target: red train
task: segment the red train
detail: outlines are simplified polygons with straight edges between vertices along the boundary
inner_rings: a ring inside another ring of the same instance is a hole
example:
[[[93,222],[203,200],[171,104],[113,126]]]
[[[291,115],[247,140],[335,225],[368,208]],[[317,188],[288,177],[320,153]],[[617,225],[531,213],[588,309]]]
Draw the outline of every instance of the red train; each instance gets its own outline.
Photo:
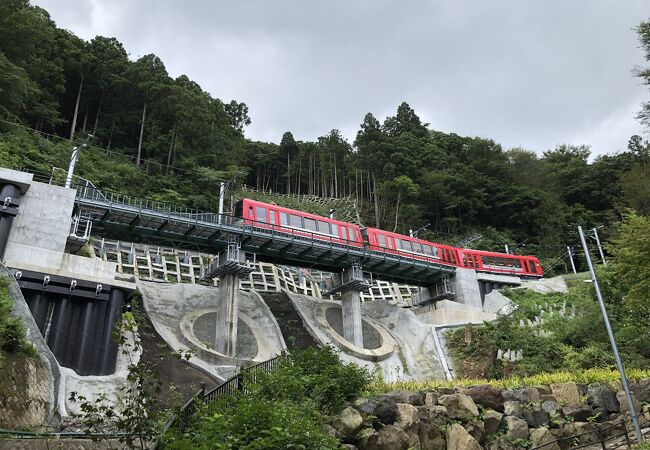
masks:
[[[367,246],[372,251],[392,253],[411,258],[424,260],[457,267],[473,269],[485,272],[510,274],[533,277],[541,277],[543,273],[538,259],[533,256],[524,256],[465,249],[429,242],[424,240],[374,228],[361,229],[358,225],[253,200],[244,198],[235,204],[233,216],[242,220],[244,224],[253,224],[258,227],[269,228],[288,233],[360,248]]]

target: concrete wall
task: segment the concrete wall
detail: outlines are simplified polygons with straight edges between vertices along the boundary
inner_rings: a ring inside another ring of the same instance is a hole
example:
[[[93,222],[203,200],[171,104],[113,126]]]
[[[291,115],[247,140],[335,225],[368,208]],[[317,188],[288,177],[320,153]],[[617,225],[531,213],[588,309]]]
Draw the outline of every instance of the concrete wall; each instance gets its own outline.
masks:
[[[456,301],[469,306],[482,309],[481,294],[476,271],[472,269],[457,268],[454,281],[455,285]]]
[[[76,194],[76,190],[41,183],[33,182],[22,198],[18,214],[14,220],[5,255],[6,265],[10,267],[30,268],[41,271],[53,270],[61,268],[64,252],[71,225],[71,216]]]

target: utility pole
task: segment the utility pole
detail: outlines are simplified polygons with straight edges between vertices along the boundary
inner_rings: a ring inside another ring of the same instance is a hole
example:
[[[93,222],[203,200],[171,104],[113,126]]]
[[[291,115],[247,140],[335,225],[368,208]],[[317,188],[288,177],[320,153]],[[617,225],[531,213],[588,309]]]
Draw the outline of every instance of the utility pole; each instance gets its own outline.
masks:
[[[583,231],[581,226],[578,226],[578,230],[596,293],[601,311],[605,324],[618,369],[620,374],[622,384],[635,429],[638,442],[641,443],[644,439],[639,423],[637,414],[629,387],[616,342],[609,320],[607,311],[599,286]]]
[[[224,182],[220,182],[219,198],[218,219],[218,223],[221,224],[222,222],[222,218],[224,206],[224,200],[226,188],[226,183]]]
[[[87,147],[87,141],[93,137],[93,135],[89,134],[84,142],[77,146],[73,148],[69,164],[69,166],[66,178],[65,185],[66,188],[71,188],[72,184],[72,180],[74,173],[75,168],[80,152],[82,148]]]
[[[574,274],[577,274],[576,269],[573,258],[572,250],[570,246],[567,246],[568,255],[570,260],[572,269]]]
[[[593,228],[594,237],[595,237],[601,259],[602,262],[605,267],[606,263],[603,251],[599,238],[597,231],[597,228]]]
[[[506,254],[510,254],[510,250],[509,249],[508,244],[505,244],[505,250]]]

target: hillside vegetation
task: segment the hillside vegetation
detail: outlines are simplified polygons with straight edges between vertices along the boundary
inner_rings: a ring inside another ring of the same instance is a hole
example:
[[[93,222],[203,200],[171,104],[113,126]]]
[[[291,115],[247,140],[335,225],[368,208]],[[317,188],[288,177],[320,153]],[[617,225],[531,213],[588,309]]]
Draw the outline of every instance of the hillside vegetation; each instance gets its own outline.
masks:
[[[593,368],[615,370],[615,362],[593,286],[574,277],[568,294],[540,294],[528,290],[514,289],[503,292],[518,305],[514,313],[478,327],[453,330],[448,336],[457,368],[466,377],[500,378],[531,376],[546,372],[565,371],[580,373]],[[601,288],[625,366],[632,369],[648,369],[650,365],[650,268],[644,261],[650,260],[650,218],[630,214],[619,224],[617,237],[609,248],[613,258],[607,266],[599,268],[598,273]],[[503,361],[496,358],[498,350],[509,350],[522,350],[523,359],[515,362]]]
[[[46,11],[23,0],[12,0],[0,3],[0,153],[3,165],[49,171],[52,165],[65,167],[72,145],[94,135],[81,157],[79,174],[104,187],[211,210],[217,209],[218,182],[232,180],[232,199],[240,195],[239,187],[245,184],[266,192],[327,197],[348,197],[356,202],[362,224],[403,232],[430,224],[419,236],[451,244],[479,231],[483,238],[471,244],[478,248],[502,250],[505,243],[518,253],[539,254],[549,269],[568,243],[575,243],[575,225],[579,223],[589,227],[618,221],[627,206],[642,214],[650,213],[649,145],[638,136],[631,137],[625,151],[591,158],[587,146],[560,145],[539,155],[521,148],[505,149],[491,139],[462,136],[431,129],[407,103],[401,103],[394,114],[381,121],[370,113],[361,118],[356,140],[348,143],[337,130],[326,131],[314,142],[296,140],[289,131],[278,137],[279,143],[256,142],[245,138],[245,128],[250,122],[247,104],[219,99],[185,75],[171,77],[161,59],[152,53],[133,60],[117,38],[99,36],[87,42],[56,26]],[[638,28],[640,41],[650,60],[650,27],[644,22]],[[292,197],[275,197],[276,203],[303,207]],[[640,69],[637,75],[647,82],[649,71]],[[312,202],[313,212],[326,213]],[[640,117],[647,120],[647,105]]]

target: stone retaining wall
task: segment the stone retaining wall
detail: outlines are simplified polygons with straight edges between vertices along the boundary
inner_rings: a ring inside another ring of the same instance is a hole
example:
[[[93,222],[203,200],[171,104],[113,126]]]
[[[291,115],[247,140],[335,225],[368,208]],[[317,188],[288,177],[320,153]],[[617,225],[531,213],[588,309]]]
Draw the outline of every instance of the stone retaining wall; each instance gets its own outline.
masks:
[[[627,428],[631,431],[629,408],[621,391],[606,385],[579,385],[575,383],[562,383],[554,385],[502,390],[486,385],[475,386],[467,389],[442,389],[423,391],[398,391],[371,398],[359,398],[342,411],[330,432],[342,441],[347,449],[378,450],[418,449],[423,450],[514,450],[522,448],[533,448],[546,444],[545,450],[563,450],[575,445],[573,435],[591,432],[576,439],[580,445],[599,442],[599,427],[605,437],[620,434],[624,429],[624,421],[628,421]],[[650,380],[631,383],[641,422],[650,421]]]

